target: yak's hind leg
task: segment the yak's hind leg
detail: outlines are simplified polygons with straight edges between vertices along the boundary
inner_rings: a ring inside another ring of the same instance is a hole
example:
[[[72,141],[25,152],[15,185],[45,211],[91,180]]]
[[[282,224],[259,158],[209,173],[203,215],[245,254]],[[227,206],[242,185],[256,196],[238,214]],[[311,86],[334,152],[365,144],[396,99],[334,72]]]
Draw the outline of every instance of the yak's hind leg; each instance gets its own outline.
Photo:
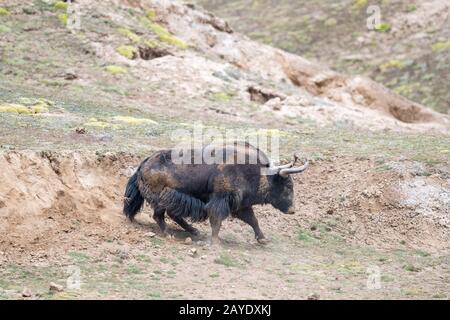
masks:
[[[169,217],[185,230],[193,235],[197,236],[200,234],[198,230],[184,220],[184,218],[177,216],[173,215],[170,211],[166,212],[168,213]]]
[[[245,208],[238,210],[235,214],[235,216],[239,219],[250,225],[253,229],[255,233],[255,237],[258,242],[262,244],[266,244],[268,242],[267,241],[259,226],[258,221],[256,217],[252,208],[248,207],[249,208]]]

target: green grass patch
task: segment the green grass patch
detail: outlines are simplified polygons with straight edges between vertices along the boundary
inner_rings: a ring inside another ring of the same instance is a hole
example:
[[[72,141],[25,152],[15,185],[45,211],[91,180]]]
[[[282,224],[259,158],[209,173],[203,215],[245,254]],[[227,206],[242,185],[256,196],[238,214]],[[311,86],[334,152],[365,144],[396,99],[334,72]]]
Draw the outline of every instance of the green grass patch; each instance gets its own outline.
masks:
[[[297,239],[300,241],[307,243],[309,243],[317,241],[317,239],[312,236],[310,232],[303,230],[299,230],[297,234]]]
[[[430,253],[426,252],[427,251],[419,250],[419,249],[415,251],[415,254],[422,257],[426,257],[430,256]]]
[[[77,264],[81,264],[86,263],[90,261],[90,257],[82,252],[73,251],[68,253],[68,256],[72,258],[73,262]]]
[[[379,24],[378,25],[374,27],[376,28],[374,30],[378,32],[383,32],[381,33],[389,32],[391,29],[391,24],[386,22],[384,22]]]
[[[421,270],[420,268],[415,266],[411,264],[406,264],[408,265],[403,266],[403,269],[410,272],[420,272]]]
[[[214,262],[217,264],[220,264],[229,267],[235,267],[239,266],[239,264],[234,258],[227,254],[224,253],[215,259],[214,258]]]
[[[161,297],[161,293],[157,291],[153,292],[150,292],[148,295],[149,298],[154,299],[160,299]]]
[[[11,32],[11,30],[8,26],[2,25],[0,25],[0,33],[7,33]]]
[[[139,267],[135,265],[130,265],[132,266],[128,266],[127,271],[128,273],[133,274],[140,274],[142,273],[142,269]]]

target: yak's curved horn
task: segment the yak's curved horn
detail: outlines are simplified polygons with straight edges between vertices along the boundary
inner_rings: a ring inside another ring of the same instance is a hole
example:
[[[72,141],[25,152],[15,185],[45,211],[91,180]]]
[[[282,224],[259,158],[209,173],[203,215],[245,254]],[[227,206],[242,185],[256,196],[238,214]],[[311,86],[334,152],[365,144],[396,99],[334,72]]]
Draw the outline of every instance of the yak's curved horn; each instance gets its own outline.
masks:
[[[306,162],[303,166],[297,167],[288,168],[280,170],[279,174],[284,177],[286,177],[291,174],[299,173],[304,171],[308,168],[309,164],[309,163],[307,160]]]
[[[271,161],[270,168],[272,170],[280,170],[288,168],[290,168],[296,163],[299,158],[297,154],[295,152],[294,157],[294,159],[290,163],[283,165],[278,166],[274,166],[272,162]]]

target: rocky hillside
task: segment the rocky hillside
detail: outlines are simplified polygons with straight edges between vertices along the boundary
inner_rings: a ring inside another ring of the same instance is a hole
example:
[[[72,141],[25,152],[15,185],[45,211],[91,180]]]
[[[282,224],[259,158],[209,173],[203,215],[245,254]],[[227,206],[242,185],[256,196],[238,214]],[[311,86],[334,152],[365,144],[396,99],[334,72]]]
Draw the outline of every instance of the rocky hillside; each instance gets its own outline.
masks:
[[[385,85],[394,91],[416,102],[429,106],[442,113],[450,112],[449,62],[450,38],[450,4],[446,1],[435,0],[417,1],[391,0],[387,1],[377,0],[310,1],[304,0],[289,1],[251,0],[197,0],[196,2],[229,21],[232,27],[258,41],[278,47],[313,60],[339,71],[355,75],[365,75]],[[367,19],[374,11],[367,12],[368,7],[374,5],[380,7],[381,21],[380,27],[372,31],[367,28]]]
[[[5,86],[15,83],[61,96],[106,97],[114,96],[125,105],[134,104],[133,108],[162,115],[175,114],[184,116],[192,110],[203,113],[207,117],[217,112],[246,121],[249,114],[260,123],[267,125],[274,117],[283,123],[307,119],[319,125],[343,123],[349,126],[373,129],[448,132],[450,125],[449,117],[434,112],[416,103],[409,101],[366,78],[345,76],[287,52],[254,42],[233,31],[225,21],[194,6],[169,1],[115,1],[113,6],[106,2],[93,7],[82,1],[78,2],[80,13],[80,30],[70,30],[67,26],[67,15],[64,11],[64,5],[56,6],[43,1],[35,1],[27,7],[25,3],[19,5],[12,1],[1,18],[2,28],[2,80]],[[162,105],[168,102],[174,107],[161,113]],[[102,126],[88,119],[83,122],[95,127]],[[5,102],[17,103],[16,99],[4,97]],[[57,107],[49,112],[62,112]],[[43,40],[36,44],[36,37]],[[75,109],[64,112],[76,113]]]

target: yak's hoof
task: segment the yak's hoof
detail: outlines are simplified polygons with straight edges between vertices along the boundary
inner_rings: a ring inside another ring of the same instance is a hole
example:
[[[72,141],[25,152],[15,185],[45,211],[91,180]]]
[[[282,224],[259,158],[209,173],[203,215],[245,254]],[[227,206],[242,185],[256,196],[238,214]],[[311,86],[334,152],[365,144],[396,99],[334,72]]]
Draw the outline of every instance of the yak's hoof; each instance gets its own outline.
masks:
[[[163,231],[163,236],[168,239],[174,239],[174,234],[168,231]]]
[[[256,240],[258,241],[258,243],[262,245],[266,245],[270,242],[265,238],[260,238]]]
[[[210,244],[212,247],[216,247],[220,246],[221,242],[221,239],[217,237],[212,237],[210,240]]]

